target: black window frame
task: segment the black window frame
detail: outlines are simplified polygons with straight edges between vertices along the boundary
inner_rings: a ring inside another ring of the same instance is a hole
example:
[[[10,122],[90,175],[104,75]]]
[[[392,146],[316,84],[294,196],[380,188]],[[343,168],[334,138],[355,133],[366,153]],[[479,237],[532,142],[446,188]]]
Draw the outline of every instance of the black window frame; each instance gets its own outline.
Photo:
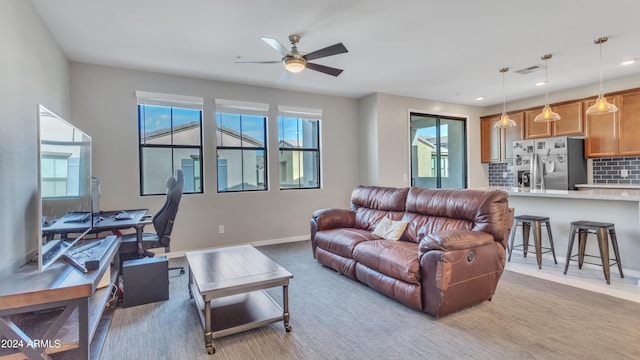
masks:
[[[316,118],[310,118],[297,116],[278,115],[278,136],[279,154],[283,152],[297,152],[301,153],[308,152],[312,152],[316,154],[317,164],[316,172],[318,176],[317,186],[282,187],[282,183],[279,178],[279,190],[299,190],[320,189],[322,184],[321,167],[321,140],[320,136],[321,128],[320,124],[322,119]],[[283,139],[280,138],[280,132],[281,118],[294,119],[298,122],[302,120],[314,121],[316,125],[316,136],[315,143],[317,144],[317,148],[303,147],[283,147]]]
[[[203,108],[195,109],[191,107],[181,107],[177,105],[163,104],[150,104],[143,101],[138,103],[137,109],[138,113],[139,172],[139,184],[140,196],[152,196],[165,195],[165,191],[157,193],[153,192],[145,193],[143,185],[144,183],[144,176],[145,162],[143,153],[145,149],[151,148],[162,149],[169,149],[171,153],[171,174],[174,174],[176,169],[183,167],[174,162],[174,150],[179,149],[196,149],[199,155],[198,165],[200,186],[199,191],[184,190],[182,194],[203,194],[205,190],[204,173],[203,130]],[[143,134],[144,114],[143,110],[144,106],[166,107],[171,109],[171,123],[170,130],[172,139],[171,143],[173,143],[174,130],[173,123],[173,113],[174,109],[180,109],[197,110],[199,113],[199,133],[200,145],[194,145],[157,144],[151,144],[143,143]],[[194,189],[196,188],[194,183]]]
[[[264,141],[262,147],[256,146],[251,147],[239,146],[227,146],[216,143],[216,170],[217,174],[216,181],[216,191],[221,194],[230,193],[256,192],[269,191],[268,155],[269,157],[268,146],[268,131],[267,133],[268,116],[264,115],[259,115],[248,113],[244,114],[237,112],[233,112],[217,111],[215,114],[216,137],[218,130],[218,117],[223,114],[228,115],[240,116],[240,129],[239,134],[241,139],[244,139],[244,134],[242,130],[242,117],[245,116],[257,117],[262,118],[263,126]],[[221,171],[220,158],[219,154],[220,150],[227,151],[239,151],[241,154],[240,158],[244,161],[244,151],[262,151],[264,154],[263,158],[264,184],[264,188],[248,189],[244,188],[245,181],[244,170],[244,163],[242,163],[240,167],[243,171],[242,176],[242,188],[237,190],[228,190],[220,191],[220,179]],[[240,140],[242,144],[245,140]]]

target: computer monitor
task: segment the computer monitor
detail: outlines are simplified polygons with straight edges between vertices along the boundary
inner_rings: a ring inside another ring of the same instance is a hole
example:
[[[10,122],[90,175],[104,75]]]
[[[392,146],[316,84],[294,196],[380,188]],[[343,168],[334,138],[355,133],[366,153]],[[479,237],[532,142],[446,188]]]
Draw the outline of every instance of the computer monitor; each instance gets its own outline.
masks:
[[[59,258],[69,248],[90,231],[93,223],[91,195],[91,137],[43,106],[39,104],[37,110],[38,128],[38,195],[39,201],[37,210],[40,238],[38,242],[38,263],[39,271],[43,271]]]

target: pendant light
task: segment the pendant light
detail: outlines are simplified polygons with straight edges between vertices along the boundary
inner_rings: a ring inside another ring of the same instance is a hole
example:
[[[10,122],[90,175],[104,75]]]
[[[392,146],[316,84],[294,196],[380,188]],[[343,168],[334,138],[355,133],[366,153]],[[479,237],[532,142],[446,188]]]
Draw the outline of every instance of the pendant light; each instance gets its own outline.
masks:
[[[514,127],[517,125],[515,121],[509,118],[506,113],[506,109],[505,86],[505,73],[509,71],[509,68],[502,68],[499,70],[503,76],[502,86],[503,98],[503,111],[499,121],[494,124],[494,128],[505,128]]]
[[[545,96],[546,96],[544,109],[540,114],[535,117],[534,122],[551,122],[556,121],[561,119],[560,115],[552,111],[549,106],[548,97],[548,60],[552,58],[552,54],[546,54],[541,57],[542,60],[545,60],[545,72],[546,70],[545,79]]]
[[[617,112],[618,108],[613,104],[609,103],[603,95],[602,76],[602,44],[608,40],[608,37],[600,37],[593,42],[599,46],[600,50],[600,93],[598,98],[595,104],[590,107],[586,110],[586,115],[594,115],[610,113]]]

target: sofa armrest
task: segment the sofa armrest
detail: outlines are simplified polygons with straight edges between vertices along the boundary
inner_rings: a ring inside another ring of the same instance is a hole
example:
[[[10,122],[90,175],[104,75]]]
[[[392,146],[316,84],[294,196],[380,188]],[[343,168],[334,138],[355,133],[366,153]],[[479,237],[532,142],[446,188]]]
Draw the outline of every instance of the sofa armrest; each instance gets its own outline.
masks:
[[[469,249],[488,244],[494,242],[494,238],[491,234],[479,231],[475,231],[455,229],[453,230],[441,231],[429,234],[422,239],[419,245],[419,255],[421,256],[425,253],[431,250],[451,251]]]
[[[355,213],[347,209],[323,209],[313,212],[312,219],[316,224],[318,231],[335,228],[353,228],[355,221]]]

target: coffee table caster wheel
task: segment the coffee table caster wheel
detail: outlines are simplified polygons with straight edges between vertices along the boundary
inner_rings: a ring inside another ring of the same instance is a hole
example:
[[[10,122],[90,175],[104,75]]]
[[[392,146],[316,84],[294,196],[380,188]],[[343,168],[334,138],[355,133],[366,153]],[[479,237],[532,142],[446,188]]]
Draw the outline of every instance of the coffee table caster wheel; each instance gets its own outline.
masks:
[[[285,331],[287,332],[291,332],[292,329],[290,325],[286,325],[285,327]]]
[[[180,275],[185,274],[185,270],[184,269],[180,269],[180,274],[182,274]]]
[[[207,352],[209,355],[214,354],[216,350],[215,351],[215,347],[211,346],[207,346]]]

